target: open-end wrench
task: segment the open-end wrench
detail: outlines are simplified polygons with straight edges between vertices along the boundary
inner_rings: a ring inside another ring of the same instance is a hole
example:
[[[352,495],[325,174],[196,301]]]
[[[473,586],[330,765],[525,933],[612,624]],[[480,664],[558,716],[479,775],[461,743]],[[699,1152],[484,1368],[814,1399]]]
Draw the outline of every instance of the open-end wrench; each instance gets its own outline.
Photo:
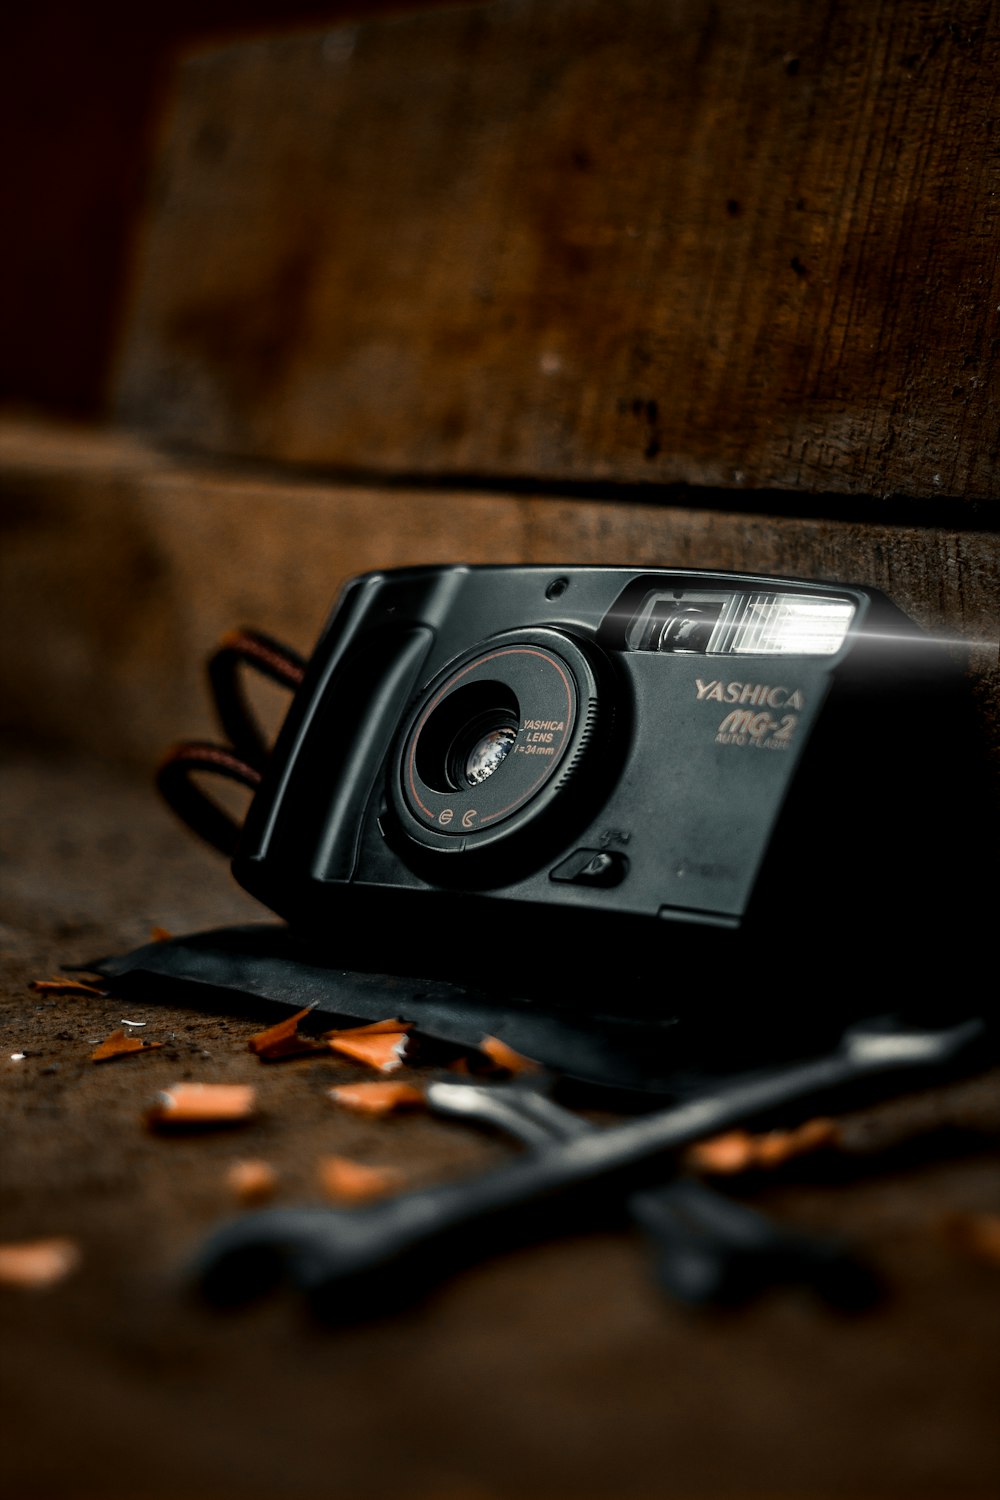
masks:
[[[665,1172],[671,1154],[687,1144],[788,1108],[915,1087],[981,1061],[989,1028],[977,1017],[943,1028],[901,1026],[891,1018],[872,1020],[849,1028],[831,1053],[784,1067],[727,1078],[705,1093],[669,1108],[548,1145],[484,1174],[402,1194],[349,1210],[325,1206],[263,1210],[228,1224],[211,1236],[190,1269],[201,1294],[218,1303],[243,1302],[286,1279],[308,1296],[318,1314],[330,1319],[350,1320],[386,1310],[475,1257],[548,1233],[576,1228]]]
[[[839,1242],[787,1229],[752,1207],[729,1198],[695,1177],[680,1175],[630,1193],[627,1202],[629,1215],[642,1231],[651,1250],[657,1281],[671,1297],[688,1305],[731,1304],[780,1283],[803,1283],[839,1306],[869,1302],[876,1289],[873,1275]],[[597,1128],[579,1114],[562,1106],[534,1083],[487,1084],[443,1078],[426,1085],[425,1098],[432,1111],[451,1117],[476,1121],[510,1134],[531,1148],[540,1149],[555,1141],[568,1140]]]

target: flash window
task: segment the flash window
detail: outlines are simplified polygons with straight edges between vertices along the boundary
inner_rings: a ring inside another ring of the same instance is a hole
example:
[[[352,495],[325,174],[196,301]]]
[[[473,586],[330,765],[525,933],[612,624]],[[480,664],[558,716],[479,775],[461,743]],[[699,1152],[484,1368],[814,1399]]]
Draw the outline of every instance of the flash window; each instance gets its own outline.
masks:
[[[847,599],[820,595],[755,591],[735,592],[650,593],[642,605],[627,633],[627,647],[632,651],[698,655],[786,655],[833,656],[846,641],[855,613],[855,605]]]

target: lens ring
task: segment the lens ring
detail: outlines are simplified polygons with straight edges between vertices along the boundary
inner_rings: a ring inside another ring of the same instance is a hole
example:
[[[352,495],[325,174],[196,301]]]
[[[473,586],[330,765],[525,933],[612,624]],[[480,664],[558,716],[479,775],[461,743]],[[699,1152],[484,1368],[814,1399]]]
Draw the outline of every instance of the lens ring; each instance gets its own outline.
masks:
[[[463,790],[457,787],[445,806],[432,793],[437,790],[420,775],[420,737],[436,728],[436,716],[447,711],[450,699],[474,684],[499,682],[507,686],[522,679],[517,697],[520,709],[518,736],[525,765],[520,766],[516,784],[492,789],[482,805],[462,807],[461,828],[466,831],[492,824],[518,810],[549,778],[561,758],[576,720],[576,686],[567,666],[552,654],[530,644],[518,644],[483,653],[456,670],[434,696],[414,729],[406,770],[408,791],[415,807],[424,818],[442,828],[453,827],[456,798],[463,798]]]
[[[422,846],[453,852],[506,839],[544,811],[573,773],[589,741],[597,709],[595,672],[580,646],[559,631],[540,629],[502,636],[454,661],[424,692],[397,742],[389,788],[402,831]]]

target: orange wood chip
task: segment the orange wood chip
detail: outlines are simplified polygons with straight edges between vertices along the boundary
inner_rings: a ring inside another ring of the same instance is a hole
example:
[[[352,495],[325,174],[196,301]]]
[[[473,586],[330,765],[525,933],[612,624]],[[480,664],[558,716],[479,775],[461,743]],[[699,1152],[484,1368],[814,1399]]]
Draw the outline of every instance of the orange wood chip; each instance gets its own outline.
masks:
[[[330,1050],[377,1069],[383,1072],[393,1071],[402,1065],[408,1042],[408,1029],[362,1029],[330,1035],[326,1043]]]
[[[373,1080],[337,1086],[328,1091],[330,1099],[334,1102],[359,1112],[374,1115],[385,1115],[398,1110],[419,1106],[424,1103],[423,1093],[417,1086],[401,1081],[384,1081]]]
[[[328,1156],[320,1159],[316,1170],[322,1190],[329,1197],[339,1202],[356,1203],[372,1200],[386,1195],[398,1189],[402,1182],[402,1174],[392,1167],[380,1167],[363,1164],[341,1156]]]
[[[252,1204],[264,1202],[274,1196],[278,1181],[277,1174],[272,1166],[262,1159],[248,1159],[234,1162],[227,1173],[227,1183],[234,1196],[242,1203]]]
[[[947,1240],[952,1246],[978,1259],[1000,1267],[1000,1213],[956,1212],[945,1217],[940,1225]]]
[[[30,982],[29,988],[36,993],[47,995],[73,995],[77,994],[105,998],[105,992],[94,985],[83,981],[68,979],[51,979],[49,980],[34,980]]]
[[[345,1028],[336,1028],[323,1033],[323,1041],[344,1037],[354,1037],[395,1033],[405,1033],[412,1030],[412,1024],[398,1018],[388,1018],[375,1022],[365,1023]]]
[[[840,1140],[840,1131],[836,1122],[826,1118],[815,1118],[792,1130],[769,1132],[756,1137],[758,1166],[766,1167],[775,1166],[795,1157],[836,1146]]]
[[[252,1116],[256,1106],[254,1089],[251,1085],[231,1084],[184,1083],[174,1085],[158,1095],[147,1114],[148,1123],[158,1126],[221,1125],[244,1121]]]
[[[840,1140],[839,1128],[834,1120],[817,1118],[790,1130],[779,1130],[756,1134],[741,1130],[730,1131],[695,1144],[684,1153],[688,1164],[697,1171],[714,1174],[733,1174],[749,1170],[774,1168],[797,1156],[836,1145]]]
[[[80,1252],[75,1242],[69,1238],[54,1237],[34,1241],[0,1244],[0,1284],[29,1288],[44,1288],[59,1282],[76,1268],[80,1259]]]
[[[126,1033],[122,1027],[112,1034],[91,1053],[91,1061],[100,1062],[117,1057],[134,1053],[151,1051],[160,1048],[163,1044],[159,1042],[150,1042]]]
[[[163,942],[171,940],[173,935],[170,931],[159,925],[153,925],[150,930],[149,939],[152,942]]]
[[[251,1037],[248,1042],[248,1049],[266,1062],[313,1053],[326,1050],[325,1044],[321,1040],[300,1036],[297,1029],[300,1022],[311,1013],[312,1008],[308,1007],[285,1018],[271,1027]]]
[[[689,1148],[685,1153],[686,1160],[694,1169],[702,1172],[724,1174],[745,1171],[751,1166],[753,1157],[753,1139],[747,1131],[735,1130],[699,1142]]]
[[[533,1060],[522,1055],[498,1038],[489,1036],[480,1041],[479,1050],[485,1054],[498,1066],[513,1073],[517,1073],[538,1070],[539,1064]]]

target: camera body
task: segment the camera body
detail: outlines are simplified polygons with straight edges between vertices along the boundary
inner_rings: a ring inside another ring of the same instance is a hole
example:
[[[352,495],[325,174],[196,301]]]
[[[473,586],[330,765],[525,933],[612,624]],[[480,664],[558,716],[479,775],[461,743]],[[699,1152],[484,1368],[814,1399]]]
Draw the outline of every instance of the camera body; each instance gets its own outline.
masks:
[[[967,747],[958,675],[943,650],[882,594],[865,587],[692,570],[504,565],[415,567],[369,573],[347,583],[314,650],[246,819],[233,865],[235,877],[331,964],[474,981],[556,1005],[656,1014],[698,1001],[751,1010],[787,999],[929,980],[953,953],[968,817],[956,810]]]

